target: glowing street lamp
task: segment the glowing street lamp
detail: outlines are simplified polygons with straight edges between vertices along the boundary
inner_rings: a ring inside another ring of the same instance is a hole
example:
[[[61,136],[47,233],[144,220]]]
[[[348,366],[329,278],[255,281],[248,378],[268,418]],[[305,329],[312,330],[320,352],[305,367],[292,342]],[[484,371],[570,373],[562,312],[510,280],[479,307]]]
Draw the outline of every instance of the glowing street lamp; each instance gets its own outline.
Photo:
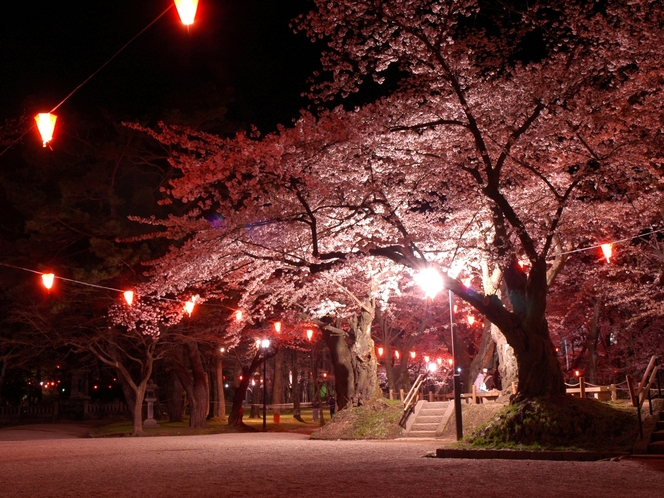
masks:
[[[427,369],[430,371],[428,372],[434,373],[437,369],[438,367],[436,363],[434,362],[430,362],[429,364],[428,362]]]
[[[39,132],[43,142],[43,146],[46,147],[47,143],[51,141],[53,137],[54,128],[56,123],[57,117],[56,115],[49,113],[39,113],[34,117]]]
[[[308,340],[311,341],[313,336],[313,330],[311,329],[307,329],[306,334]]]
[[[436,295],[442,291],[444,287],[442,277],[436,269],[431,267],[427,267],[419,271],[414,277],[416,282],[425,292],[425,299],[428,297],[434,299]]]
[[[177,9],[179,15],[183,24],[188,26],[193,24],[195,17],[197,9],[198,4],[198,0],[174,0],[175,5]]]

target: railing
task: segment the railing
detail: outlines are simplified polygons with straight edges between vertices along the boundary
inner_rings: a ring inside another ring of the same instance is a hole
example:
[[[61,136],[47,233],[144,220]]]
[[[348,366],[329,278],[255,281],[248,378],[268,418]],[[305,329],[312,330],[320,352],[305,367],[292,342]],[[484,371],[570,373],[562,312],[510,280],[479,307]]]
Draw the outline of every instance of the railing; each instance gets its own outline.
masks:
[[[587,394],[594,394],[594,397],[601,401],[606,401],[611,400],[616,401],[618,388],[616,384],[612,384],[608,386],[597,385],[586,382],[584,377],[579,377],[577,384],[571,384],[565,383],[567,394],[578,394],[580,398],[584,399]]]
[[[649,411],[652,416],[652,405],[651,388],[655,380],[657,379],[659,395],[661,398],[661,385],[659,375],[659,371],[658,360],[656,356],[652,356],[641,380],[637,387],[634,386],[635,380],[630,374],[626,375],[630,398],[632,405],[636,407],[639,424],[639,428],[641,439],[643,439],[643,430],[641,416],[641,408],[647,395],[649,403]]]
[[[403,403],[404,403],[403,413],[399,422],[399,423],[403,428],[405,423],[413,409],[418,398],[418,392],[420,388],[426,379],[429,372],[419,375],[410,390]]]

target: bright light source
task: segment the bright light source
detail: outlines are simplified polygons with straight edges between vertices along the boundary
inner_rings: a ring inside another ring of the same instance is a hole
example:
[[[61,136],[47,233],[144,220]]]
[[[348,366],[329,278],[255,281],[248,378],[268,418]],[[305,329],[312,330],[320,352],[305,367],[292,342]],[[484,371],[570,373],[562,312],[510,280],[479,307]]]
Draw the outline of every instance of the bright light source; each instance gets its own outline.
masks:
[[[437,294],[443,290],[444,286],[441,274],[434,268],[429,267],[422,270],[415,275],[414,278],[416,282],[425,292],[425,298],[430,297],[433,299]]]
[[[261,340],[260,339],[256,339],[255,344],[256,342],[256,347],[259,348],[260,348],[261,344]]]
[[[400,357],[399,351],[397,350],[395,350],[395,355],[396,359],[399,359]]]
[[[414,359],[416,358],[416,353],[415,351],[411,351],[410,354],[411,358]]]
[[[381,356],[384,354],[384,349],[383,347],[379,347],[377,348],[378,352],[378,355]]]
[[[472,326],[475,322],[475,317],[472,315],[468,315],[467,320],[468,324]]]
[[[185,310],[188,314],[190,317],[192,313],[197,299],[197,296],[193,296],[190,300],[185,303]]]
[[[429,363],[430,357],[427,355],[425,355],[424,358],[425,363]]]
[[[263,339],[261,342],[261,347],[264,349],[269,348],[270,344],[270,340],[268,339]]]
[[[225,351],[225,347],[221,347],[220,350],[221,353],[224,353]]]
[[[47,274],[42,274],[42,279],[44,287],[49,290],[52,288],[54,281],[54,274],[50,273],[45,273]]]
[[[437,358],[436,362],[437,362],[438,365],[441,365],[443,360],[441,359],[443,358]]]
[[[313,330],[311,329],[307,329],[306,334],[308,340],[311,341],[313,336]]]
[[[123,294],[124,298],[128,305],[131,306],[133,302],[134,294],[134,292],[130,290],[123,292]]]
[[[472,283],[472,277],[469,277],[461,280],[463,284],[466,288],[470,288]]]
[[[187,26],[193,24],[196,13],[198,2],[198,0],[174,0],[175,5],[176,7],[182,23]]]
[[[39,113],[34,118],[36,122],[38,130],[41,136],[43,142],[43,146],[46,147],[47,143],[51,141],[53,137],[53,132],[57,118],[58,117],[50,113]]]
[[[236,310],[235,315],[236,321],[240,321],[242,320],[243,314],[241,310]]]
[[[432,373],[436,371],[437,369],[437,364],[434,362],[430,362],[427,367],[430,372]]]
[[[281,329],[281,322],[275,322],[274,324],[274,328],[277,333],[280,333]]]
[[[610,263],[610,259],[612,256],[612,244],[610,243],[605,243],[607,244],[603,244],[600,246],[604,256],[608,262],[606,263]]]

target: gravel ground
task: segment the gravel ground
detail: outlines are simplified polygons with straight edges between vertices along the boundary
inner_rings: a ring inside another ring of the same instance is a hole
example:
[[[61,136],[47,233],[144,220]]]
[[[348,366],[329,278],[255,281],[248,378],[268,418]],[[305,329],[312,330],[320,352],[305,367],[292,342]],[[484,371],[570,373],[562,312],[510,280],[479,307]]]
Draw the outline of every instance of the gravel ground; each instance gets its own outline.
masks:
[[[424,458],[441,444],[435,440],[417,441],[312,441],[306,435],[266,433],[206,435],[202,436],[91,439],[67,438],[38,439],[40,431],[34,431],[22,440],[7,440],[7,429],[0,432],[0,497],[31,497],[98,496],[102,497],[189,496],[348,497],[406,497],[422,495],[440,497],[561,497],[572,498],[637,496],[643,498],[664,496],[664,459],[625,459],[617,461],[584,462],[521,461],[517,460],[456,460]]]

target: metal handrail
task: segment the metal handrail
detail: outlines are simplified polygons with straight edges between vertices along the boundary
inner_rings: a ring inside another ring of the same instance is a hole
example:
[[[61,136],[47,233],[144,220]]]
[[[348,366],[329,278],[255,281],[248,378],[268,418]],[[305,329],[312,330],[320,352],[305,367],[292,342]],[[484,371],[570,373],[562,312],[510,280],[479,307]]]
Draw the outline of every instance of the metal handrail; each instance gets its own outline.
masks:
[[[406,397],[404,400],[404,404],[403,413],[399,423],[403,428],[405,422],[410,414],[414,407],[418,392],[420,388],[428,376],[428,372],[424,374],[419,374],[416,380],[413,384]]]

